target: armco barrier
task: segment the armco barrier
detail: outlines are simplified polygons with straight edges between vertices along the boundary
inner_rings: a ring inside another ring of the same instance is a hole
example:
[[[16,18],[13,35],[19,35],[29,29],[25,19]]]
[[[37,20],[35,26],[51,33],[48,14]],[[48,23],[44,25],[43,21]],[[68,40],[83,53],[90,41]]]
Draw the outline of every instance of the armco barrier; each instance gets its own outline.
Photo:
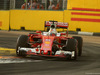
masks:
[[[1,10],[0,13],[0,29],[5,30],[9,30],[9,11],[5,11]]]
[[[69,29],[70,31],[74,31],[78,30],[84,32],[100,32],[100,12],[86,11],[81,11],[69,10],[65,10],[64,13],[64,22],[68,22],[69,24]]]
[[[42,10],[44,11],[40,10],[11,10],[10,13],[10,25],[11,29],[15,29],[18,30],[22,28],[20,27],[25,27],[25,30],[44,30],[44,22],[47,21],[52,20],[56,20],[62,22],[63,22],[63,11],[46,11]]]

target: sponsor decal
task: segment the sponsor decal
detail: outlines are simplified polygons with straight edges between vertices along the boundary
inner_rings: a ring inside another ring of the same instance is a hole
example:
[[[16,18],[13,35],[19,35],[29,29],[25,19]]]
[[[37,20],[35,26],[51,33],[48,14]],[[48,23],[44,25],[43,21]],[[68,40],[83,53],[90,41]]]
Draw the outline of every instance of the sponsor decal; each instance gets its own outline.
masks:
[[[93,19],[81,18],[71,18],[71,21],[80,21],[91,22],[100,22],[100,19]]]
[[[76,18],[72,17],[71,20],[72,21],[78,21],[91,22],[100,22],[100,19],[96,19],[88,18],[83,18],[79,17],[81,18]],[[100,16],[100,14],[94,13],[89,13],[77,12],[71,12],[71,15],[79,15],[92,16]]]
[[[46,39],[46,41],[51,41],[51,39]]]
[[[92,16],[100,16],[100,14],[94,13],[88,13],[76,12],[71,12],[72,15],[81,15]]]
[[[45,44],[50,44],[50,42],[49,41],[45,41]]]

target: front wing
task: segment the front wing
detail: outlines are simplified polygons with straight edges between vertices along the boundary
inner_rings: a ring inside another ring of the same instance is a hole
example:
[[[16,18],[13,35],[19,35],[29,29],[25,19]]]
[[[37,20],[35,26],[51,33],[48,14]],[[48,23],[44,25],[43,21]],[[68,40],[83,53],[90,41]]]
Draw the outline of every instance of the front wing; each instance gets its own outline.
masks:
[[[70,52],[72,51],[64,51],[62,50],[56,51],[55,55],[47,55],[41,54],[41,48],[20,48],[19,46],[18,51],[18,52],[23,51],[28,55],[33,55],[40,56],[53,57],[63,57],[64,58],[68,56],[69,54],[71,57],[72,59],[74,56],[75,51]]]

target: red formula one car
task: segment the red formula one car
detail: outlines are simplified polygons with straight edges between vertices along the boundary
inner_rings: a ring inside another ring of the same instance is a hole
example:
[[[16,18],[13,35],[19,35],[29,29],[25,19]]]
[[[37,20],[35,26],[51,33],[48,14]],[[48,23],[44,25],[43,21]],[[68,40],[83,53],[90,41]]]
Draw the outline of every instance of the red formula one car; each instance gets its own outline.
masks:
[[[68,23],[64,23],[55,21],[46,21],[45,24],[45,28],[50,29],[48,32],[44,32],[38,31],[31,33],[30,32],[28,36],[26,35],[22,35],[18,37],[17,41],[16,52],[17,56],[22,56],[33,55],[40,56],[55,57],[59,57],[68,59],[72,59],[76,60],[77,58],[77,56],[81,56],[82,52],[82,45],[83,41],[81,37],[78,36],[68,37]],[[62,28],[67,30],[67,33],[57,33],[56,29],[58,28]]]

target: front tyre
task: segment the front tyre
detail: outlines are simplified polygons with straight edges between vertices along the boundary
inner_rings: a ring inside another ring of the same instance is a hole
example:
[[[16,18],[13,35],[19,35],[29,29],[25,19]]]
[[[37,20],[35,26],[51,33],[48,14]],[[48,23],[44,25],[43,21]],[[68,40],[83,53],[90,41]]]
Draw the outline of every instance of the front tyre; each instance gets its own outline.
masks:
[[[68,38],[67,43],[63,48],[63,50],[73,52],[74,50],[74,56],[72,57],[68,55],[66,55],[67,59],[69,58],[70,59],[76,60],[77,58],[77,40],[75,39],[69,39]]]
[[[28,40],[28,36],[26,35],[23,35],[19,36],[17,40],[16,51],[16,55],[19,56],[25,57],[26,56],[26,52],[24,51],[19,51],[18,48],[24,47],[28,48],[26,47],[30,47],[29,46],[28,42],[27,44]]]
[[[77,44],[78,48],[78,56],[81,56],[82,55],[82,51],[83,41],[82,37],[76,36],[74,36],[72,37],[78,41],[78,46]]]

